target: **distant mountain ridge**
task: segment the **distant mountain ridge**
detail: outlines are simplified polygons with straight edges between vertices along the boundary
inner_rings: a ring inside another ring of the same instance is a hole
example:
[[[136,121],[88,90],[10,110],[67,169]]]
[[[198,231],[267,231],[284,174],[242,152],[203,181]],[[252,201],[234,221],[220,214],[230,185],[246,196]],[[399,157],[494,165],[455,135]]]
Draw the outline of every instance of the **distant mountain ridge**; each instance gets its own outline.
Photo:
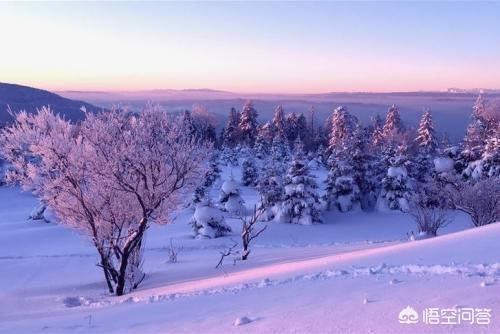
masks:
[[[96,112],[103,109],[83,101],[69,99],[48,91],[31,87],[14,84],[0,82],[0,123],[4,124],[12,121],[12,117],[8,112],[8,108],[15,112],[22,110],[29,112],[34,112],[38,109],[44,106],[50,106],[57,113],[72,121],[77,121],[85,118],[80,108],[84,107],[87,111]]]

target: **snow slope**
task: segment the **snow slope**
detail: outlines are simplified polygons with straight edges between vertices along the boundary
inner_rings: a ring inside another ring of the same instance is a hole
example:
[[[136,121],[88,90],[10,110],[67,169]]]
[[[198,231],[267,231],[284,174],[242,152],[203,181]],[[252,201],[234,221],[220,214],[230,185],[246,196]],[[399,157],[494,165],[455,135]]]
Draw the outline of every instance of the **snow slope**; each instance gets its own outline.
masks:
[[[472,230],[467,216],[455,213],[453,222],[442,231],[443,235],[436,238],[410,242],[406,241],[406,233],[416,228],[409,216],[401,213],[329,212],[324,214],[324,224],[313,226],[271,224],[262,236],[256,240],[248,261],[234,265],[231,260],[226,261],[222,269],[214,269],[222,251],[238,240],[240,229],[237,218],[226,217],[233,230],[232,234],[224,238],[195,240],[187,222],[193,211],[187,210],[179,214],[174,224],[160,227],[154,226],[148,231],[146,243],[146,280],[138,291],[119,298],[106,295],[95,252],[82,236],[61,226],[36,222],[25,222],[36,202],[34,198],[13,188],[0,188],[0,333],[65,332],[135,332],[188,333],[255,332],[263,333],[284,332],[414,332],[450,332],[450,326],[417,324],[405,325],[398,323],[398,313],[408,305],[420,310],[426,307],[476,307],[493,309],[491,326],[465,325],[455,326],[454,332],[500,332],[500,223]],[[180,249],[178,264],[167,264],[167,249],[170,241]],[[248,209],[252,207],[258,197],[253,188],[240,187]],[[215,198],[221,179],[212,190]],[[230,175],[226,169],[222,177]],[[251,321],[245,324],[244,316]]]

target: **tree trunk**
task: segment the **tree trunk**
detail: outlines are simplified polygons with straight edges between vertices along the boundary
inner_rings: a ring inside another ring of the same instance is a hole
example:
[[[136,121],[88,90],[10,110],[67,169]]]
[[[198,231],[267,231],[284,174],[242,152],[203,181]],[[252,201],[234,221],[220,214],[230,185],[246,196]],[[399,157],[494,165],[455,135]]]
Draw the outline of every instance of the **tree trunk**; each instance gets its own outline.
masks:
[[[130,256],[137,247],[141,246],[143,236],[147,226],[147,218],[143,217],[140,222],[138,230],[136,235],[124,245],[120,262],[120,266],[117,279],[116,294],[118,297],[124,294],[126,280],[127,268]]]

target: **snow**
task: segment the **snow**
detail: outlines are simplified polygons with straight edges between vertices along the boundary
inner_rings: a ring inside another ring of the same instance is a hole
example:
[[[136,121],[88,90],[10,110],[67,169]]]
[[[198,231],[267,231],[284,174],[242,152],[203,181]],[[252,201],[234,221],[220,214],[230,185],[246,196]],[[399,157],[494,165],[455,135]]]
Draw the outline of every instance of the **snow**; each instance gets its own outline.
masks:
[[[454,161],[450,158],[446,157],[438,157],[434,159],[434,165],[435,171],[439,173],[443,173],[448,172],[452,170],[454,165]]]
[[[226,181],[222,184],[221,190],[225,192],[223,193],[230,194],[237,194],[238,192],[238,186],[235,180],[231,179]]]
[[[407,177],[407,172],[406,168],[402,167],[389,167],[388,169],[387,176],[391,177],[396,178],[400,177],[405,178]]]
[[[221,252],[240,240],[241,221],[215,208],[204,207],[200,210],[185,209],[176,215],[174,224],[163,226],[151,226],[146,235],[144,270],[148,276],[139,289],[122,297],[108,296],[95,252],[84,236],[57,224],[26,220],[38,200],[14,188],[0,188],[0,260],[3,268],[0,277],[0,333],[26,332],[91,333],[153,332],[192,333],[251,332],[256,333],[315,332],[372,332],[387,333],[408,331],[418,332],[449,331],[449,327],[434,327],[420,323],[408,328],[398,322],[399,313],[408,306],[420,311],[426,307],[450,308],[458,305],[499,310],[500,278],[500,223],[472,229],[468,216],[457,212],[450,212],[453,222],[441,230],[439,236],[426,239],[414,232],[417,240],[408,242],[408,233],[417,229],[410,216],[399,211],[377,212],[352,211],[344,213],[333,210],[322,212],[323,224],[306,225],[271,222],[261,236],[253,241],[251,254],[247,261],[225,261],[222,269],[214,269]],[[193,215],[202,221],[212,217],[222,218],[232,230],[228,235],[213,239],[194,239],[188,221]],[[255,188],[242,186],[228,181],[233,173],[237,175],[242,171],[223,167],[221,180],[217,180],[209,192],[212,198],[216,198],[219,190],[228,184],[228,191],[238,189],[249,213],[260,198]],[[500,332],[500,323],[493,315],[491,325],[483,327],[456,326],[452,329],[462,332],[478,331]],[[167,263],[170,240],[180,250],[177,263]],[[327,172],[320,167],[314,173],[322,187]]]

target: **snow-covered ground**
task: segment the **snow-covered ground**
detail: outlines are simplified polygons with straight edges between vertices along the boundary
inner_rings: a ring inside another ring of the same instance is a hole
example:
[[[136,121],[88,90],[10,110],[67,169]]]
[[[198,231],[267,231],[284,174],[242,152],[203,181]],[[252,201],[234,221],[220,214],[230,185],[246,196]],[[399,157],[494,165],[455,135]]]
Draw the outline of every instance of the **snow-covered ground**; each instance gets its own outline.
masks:
[[[453,222],[441,231],[439,237],[418,241],[407,241],[407,233],[416,229],[410,217],[400,212],[324,212],[324,224],[309,226],[270,223],[266,231],[254,241],[249,259],[245,262],[226,259],[222,268],[215,269],[221,253],[239,240],[240,222],[228,216],[227,223],[234,229],[230,235],[215,239],[194,239],[192,229],[187,223],[193,210],[187,209],[179,213],[174,224],[163,226],[152,226],[147,233],[145,263],[147,278],[137,291],[121,297],[107,295],[95,252],[84,237],[62,226],[25,220],[38,202],[31,195],[22,193],[17,188],[0,188],[0,333],[53,332],[215,333],[238,332],[274,333],[289,332],[385,333],[400,332],[500,332],[500,223],[471,230],[468,216],[452,212]],[[491,309],[490,325],[467,324],[451,325],[424,324],[421,318],[417,324],[400,324],[397,315],[409,305],[421,315],[425,308],[457,309],[472,308]],[[241,195],[250,210],[259,196],[253,188],[241,187]],[[168,248],[171,243],[180,250],[178,263],[168,263]],[[211,192],[215,198],[221,183],[219,179]],[[327,175],[321,170],[316,172],[319,181]],[[224,167],[223,180],[231,173]],[[233,170],[236,180],[240,178],[239,170]]]

